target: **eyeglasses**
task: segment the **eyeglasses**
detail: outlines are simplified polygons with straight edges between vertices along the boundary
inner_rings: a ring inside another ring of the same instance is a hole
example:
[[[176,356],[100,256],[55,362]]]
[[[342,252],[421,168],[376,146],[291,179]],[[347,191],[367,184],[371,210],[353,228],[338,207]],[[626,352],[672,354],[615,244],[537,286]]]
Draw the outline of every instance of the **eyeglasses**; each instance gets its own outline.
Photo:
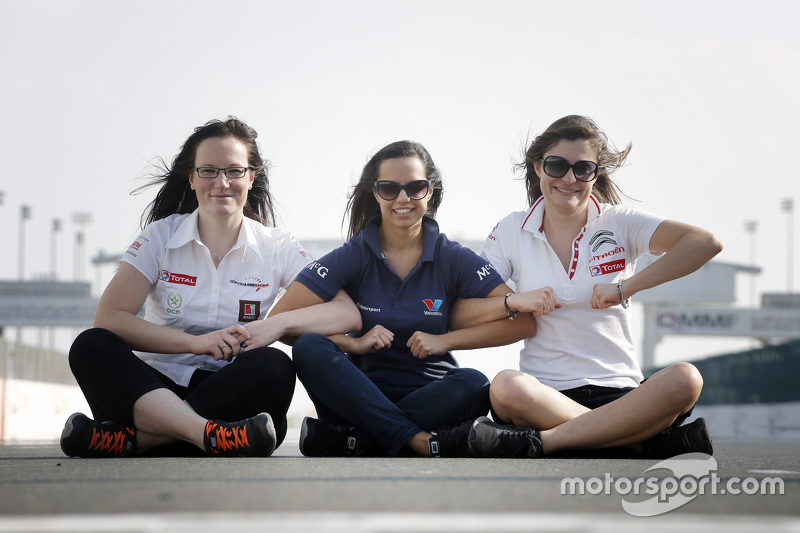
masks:
[[[569,164],[567,160],[558,156],[549,156],[542,160],[544,172],[549,176],[555,178],[562,178],[571,169],[576,180],[583,182],[590,182],[595,179],[598,171],[598,166],[596,162],[584,160],[578,161],[573,164]]]
[[[399,195],[401,191],[405,191],[409,198],[413,200],[419,200],[423,198],[427,195],[431,185],[430,180],[417,180],[409,182],[403,185],[393,181],[383,180],[375,182],[375,187],[379,196],[386,201],[390,201],[396,199]]]
[[[206,179],[215,179],[218,175],[219,171],[223,171],[224,175],[229,179],[238,179],[244,177],[249,169],[249,167],[234,167],[224,168],[202,167],[194,167],[199,177]]]

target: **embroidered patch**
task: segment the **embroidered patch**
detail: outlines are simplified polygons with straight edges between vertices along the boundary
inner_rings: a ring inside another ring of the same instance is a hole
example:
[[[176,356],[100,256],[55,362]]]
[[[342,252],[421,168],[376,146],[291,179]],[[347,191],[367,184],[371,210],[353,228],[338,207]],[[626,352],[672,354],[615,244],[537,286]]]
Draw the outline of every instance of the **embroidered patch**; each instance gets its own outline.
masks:
[[[239,319],[240,322],[250,322],[258,319],[260,315],[260,309],[261,301],[250,301],[240,300]]]
[[[197,280],[197,276],[189,276],[189,275],[173,273],[162,269],[160,276],[159,275],[160,280],[170,283],[180,284],[192,286],[196,286]]]
[[[171,292],[167,295],[167,306],[166,311],[171,314],[176,315],[181,315],[180,307],[182,306],[183,300],[182,296],[179,293]]]
[[[591,274],[593,277],[625,270],[625,259],[622,259],[610,262],[595,266],[590,267]]]
[[[442,301],[441,299],[434,300],[428,299],[424,299],[423,302],[428,310],[423,311],[425,315],[443,316],[443,313],[439,311]]]

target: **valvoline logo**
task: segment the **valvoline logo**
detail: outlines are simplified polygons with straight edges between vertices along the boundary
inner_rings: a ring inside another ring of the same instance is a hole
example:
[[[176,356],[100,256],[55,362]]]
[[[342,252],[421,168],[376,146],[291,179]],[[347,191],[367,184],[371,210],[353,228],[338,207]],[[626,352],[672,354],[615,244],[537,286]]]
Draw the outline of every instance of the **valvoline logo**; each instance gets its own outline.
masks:
[[[196,286],[197,276],[190,276],[183,274],[179,274],[173,273],[162,269],[160,276],[160,280],[167,282],[192,286]]]
[[[443,301],[439,299],[435,300],[426,299],[422,301],[427,307],[429,311],[438,311]]]

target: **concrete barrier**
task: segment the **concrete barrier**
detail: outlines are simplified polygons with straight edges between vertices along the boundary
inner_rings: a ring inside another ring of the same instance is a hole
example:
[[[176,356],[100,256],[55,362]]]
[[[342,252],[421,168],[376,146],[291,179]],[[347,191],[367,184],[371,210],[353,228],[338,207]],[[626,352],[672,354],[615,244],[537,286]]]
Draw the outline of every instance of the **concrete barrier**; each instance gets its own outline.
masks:
[[[58,438],[69,415],[76,411],[89,412],[89,407],[80,389],[76,386],[11,379],[2,379],[0,385],[0,441],[9,442],[40,440],[53,440]]]

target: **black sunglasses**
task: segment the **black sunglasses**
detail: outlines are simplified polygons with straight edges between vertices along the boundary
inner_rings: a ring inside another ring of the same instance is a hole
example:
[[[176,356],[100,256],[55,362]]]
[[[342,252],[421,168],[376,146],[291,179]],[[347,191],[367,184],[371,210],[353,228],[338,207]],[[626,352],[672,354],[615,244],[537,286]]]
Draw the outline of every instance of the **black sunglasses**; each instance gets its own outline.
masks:
[[[375,187],[379,196],[386,201],[390,201],[397,198],[401,191],[405,191],[409,198],[413,200],[420,200],[426,196],[431,186],[430,180],[417,180],[409,182],[403,185],[393,181],[383,180],[374,182]]]
[[[542,159],[544,172],[549,176],[555,178],[562,178],[572,168],[576,180],[583,182],[591,182],[596,178],[598,170],[598,166],[596,162],[585,160],[578,161],[572,165],[565,159],[558,156],[549,156]]]

